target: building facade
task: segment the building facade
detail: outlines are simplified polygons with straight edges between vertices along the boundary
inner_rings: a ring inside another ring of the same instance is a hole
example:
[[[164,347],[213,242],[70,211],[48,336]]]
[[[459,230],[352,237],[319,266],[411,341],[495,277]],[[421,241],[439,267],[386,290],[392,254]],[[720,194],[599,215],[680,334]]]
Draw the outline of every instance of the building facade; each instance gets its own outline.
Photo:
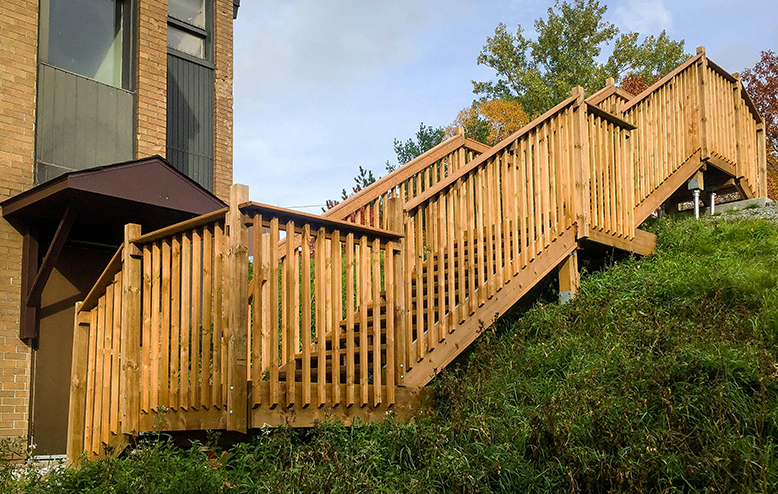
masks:
[[[227,200],[232,179],[232,25],[239,1],[233,0],[7,0],[0,6],[0,203],[66,174],[156,155],[166,158],[170,165],[220,199]],[[20,333],[29,281],[22,278],[25,255],[30,255],[19,227],[0,217],[0,436],[31,436],[31,406],[36,401],[34,384],[36,337]],[[46,251],[45,242],[35,255],[41,259]]]

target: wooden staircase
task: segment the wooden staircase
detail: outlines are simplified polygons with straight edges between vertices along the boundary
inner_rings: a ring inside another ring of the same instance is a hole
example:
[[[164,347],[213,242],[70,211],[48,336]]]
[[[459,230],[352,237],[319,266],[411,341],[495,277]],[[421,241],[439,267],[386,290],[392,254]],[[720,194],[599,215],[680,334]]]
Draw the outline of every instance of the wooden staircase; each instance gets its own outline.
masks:
[[[144,235],[135,224],[125,227],[125,242],[86,299],[76,305],[68,448],[69,457],[104,455],[105,445],[119,447],[142,431],[226,429],[243,432],[269,425],[311,426],[316,420],[380,420],[388,413],[403,421],[423,404],[426,384],[548,273],[557,272],[562,293],[574,294],[578,284],[577,249],[589,242],[646,255],[654,250],[656,238],[638,227],[655,209],[688,200],[687,180],[703,176],[706,192],[736,192],[744,197],[765,196],[764,123],[737,78],[720,69],[701,51],[638,96],[632,96],[610,84],[587,99],[579,87],[567,99],[491,149],[458,134],[318,217],[248,201],[248,188],[237,185],[232,188],[230,208]]]

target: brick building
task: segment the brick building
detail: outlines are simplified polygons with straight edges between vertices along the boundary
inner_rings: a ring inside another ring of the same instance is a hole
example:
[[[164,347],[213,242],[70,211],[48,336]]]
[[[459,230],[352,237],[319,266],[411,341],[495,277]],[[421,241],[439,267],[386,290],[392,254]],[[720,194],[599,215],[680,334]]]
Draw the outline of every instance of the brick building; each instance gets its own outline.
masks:
[[[141,223],[152,217],[150,226],[191,216],[203,209],[218,207],[227,198],[232,180],[232,26],[240,0],[5,0],[0,10],[0,202],[3,208],[0,223],[0,436],[30,436],[42,455],[64,454],[63,387],[67,389],[70,344],[67,315],[107,262],[121,232],[112,231],[121,220]],[[127,191],[71,190],[77,182],[89,184],[120,179],[126,181],[115,188]],[[120,210],[124,215],[104,224],[97,221]],[[93,235],[81,238],[75,232],[91,229]],[[155,154],[168,160],[145,159]],[[59,359],[57,366],[48,365],[52,359]],[[84,197],[100,200],[83,202]]]

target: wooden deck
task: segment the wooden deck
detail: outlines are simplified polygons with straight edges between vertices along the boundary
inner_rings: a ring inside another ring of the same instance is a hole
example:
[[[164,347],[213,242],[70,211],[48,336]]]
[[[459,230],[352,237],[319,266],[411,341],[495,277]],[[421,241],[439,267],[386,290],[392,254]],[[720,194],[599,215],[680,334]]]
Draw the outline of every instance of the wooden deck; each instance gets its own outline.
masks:
[[[246,186],[232,186],[230,208],[144,235],[135,224],[125,226],[125,241],[87,298],[76,307],[69,427],[68,458],[101,456],[106,445],[121,448],[130,437],[144,431],[223,429],[242,432],[268,425],[308,426],[329,416],[345,422],[382,419],[388,412],[403,420],[418,410],[425,398],[424,386],[541,279],[556,269],[562,291],[575,293],[578,284],[577,247],[585,240],[645,255],[654,250],[656,238],[637,228],[661,204],[684,199],[687,179],[705,172],[707,190],[736,191],[743,197],[766,196],[764,124],[737,77],[724,72],[701,51],[641,94],[634,97],[610,85],[585,100],[582,89],[491,149],[458,134],[319,217],[250,202]]]

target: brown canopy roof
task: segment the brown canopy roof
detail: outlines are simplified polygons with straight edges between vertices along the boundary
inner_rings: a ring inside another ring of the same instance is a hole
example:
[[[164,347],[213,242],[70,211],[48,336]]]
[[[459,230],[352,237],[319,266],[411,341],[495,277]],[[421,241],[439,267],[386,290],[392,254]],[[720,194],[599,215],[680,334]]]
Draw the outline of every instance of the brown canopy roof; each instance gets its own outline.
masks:
[[[77,216],[67,239],[113,245],[119,245],[122,241],[124,223],[140,223],[145,233],[181,221],[225,207],[224,203],[204,188],[172,167],[162,157],[154,156],[138,160],[68,173],[0,203],[3,216],[18,229],[33,225],[39,228],[39,238],[51,238],[66,209],[70,206],[76,208]]]

